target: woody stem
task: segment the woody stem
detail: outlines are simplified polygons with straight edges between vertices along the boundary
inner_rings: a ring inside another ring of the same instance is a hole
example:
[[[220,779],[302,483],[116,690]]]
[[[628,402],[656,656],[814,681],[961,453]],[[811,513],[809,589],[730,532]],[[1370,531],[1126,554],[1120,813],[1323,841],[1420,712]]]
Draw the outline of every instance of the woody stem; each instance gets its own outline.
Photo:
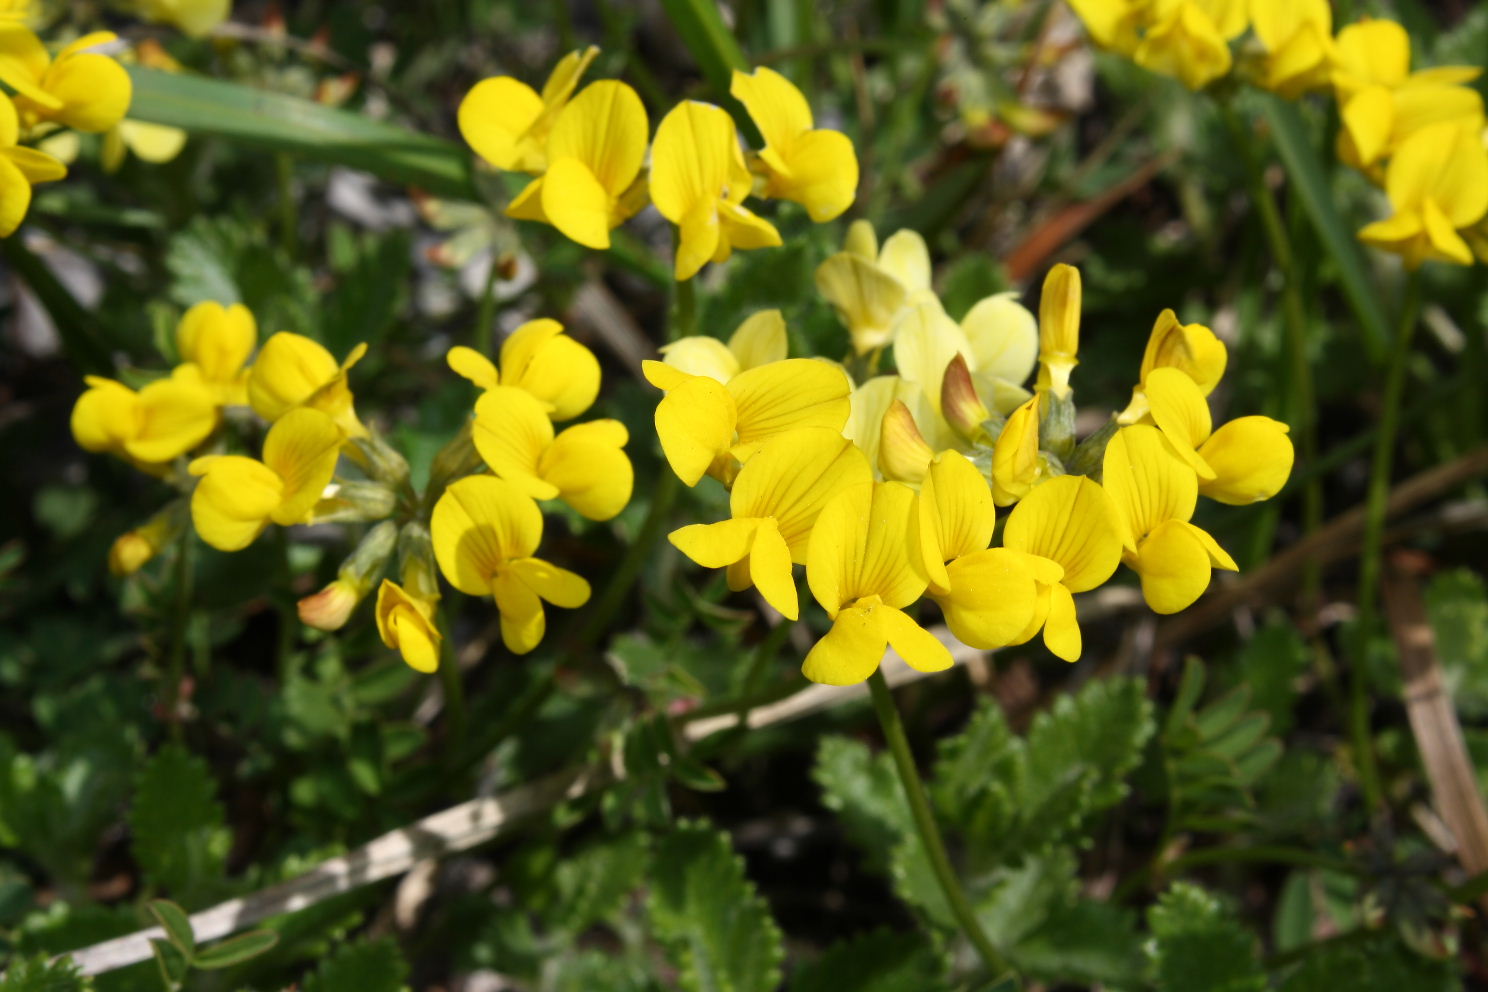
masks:
[[[985,932],[956,876],[914,760],[902,722],[889,689],[881,671],[875,671],[868,680],[874,707],[888,745],[918,833],[936,878],[953,915],[993,976],[1000,977],[1012,971]]]

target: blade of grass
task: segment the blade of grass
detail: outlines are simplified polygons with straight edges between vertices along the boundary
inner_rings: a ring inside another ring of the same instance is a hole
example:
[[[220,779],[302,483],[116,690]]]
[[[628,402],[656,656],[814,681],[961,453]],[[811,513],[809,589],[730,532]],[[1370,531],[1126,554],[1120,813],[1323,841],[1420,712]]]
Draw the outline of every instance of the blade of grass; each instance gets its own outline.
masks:
[[[1338,213],[1319,157],[1309,137],[1308,129],[1296,106],[1276,98],[1266,97],[1263,103],[1263,111],[1272,130],[1277,149],[1303,207],[1323,244],[1337,266],[1344,293],[1363,331],[1363,342],[1371,363],[1378,365],[1384,358],[1387,345],[1392,335],[1384,320],[1385,309],[1375,289],[1362,252],[1353,232]]]
[[[455,143],[311,101],[216,80],[129,66],[134,86],[131,119],[181,128],[195,135],[219,137],[258,148],[365,170],[388,180],[417,186],[433,195],[470,200],[478,199],[471,175],[471,155]]]
[[[749,67],[743,52],[733,34],[723,20],[715,0],[662,0],[662,5],[681,38],[695,59],[711,87],[721,93],[728,93],[732,70],[748,71]]]

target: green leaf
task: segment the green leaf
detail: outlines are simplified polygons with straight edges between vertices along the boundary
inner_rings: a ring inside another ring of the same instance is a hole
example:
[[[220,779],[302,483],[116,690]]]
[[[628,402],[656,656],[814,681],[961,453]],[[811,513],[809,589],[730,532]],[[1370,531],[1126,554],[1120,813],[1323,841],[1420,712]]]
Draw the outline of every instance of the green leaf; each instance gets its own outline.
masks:
[[[556,897],[553,906],[542,916],[548,926],[578,933],[607,918],[619,910],[627,896],[640,884],[647,865],[648,847],[646,835],[638,831],[614,839],[591,844],[574,855],[562,859],[551,874]]]
[[[1284,735],[1291,728],[1297,694],[1297,682],[1311,666],[1312,654],[1297,628],[1282,615],[1277,614],[1249,638],[1239,653],[1240,678],[1251,691],[1254,706],[1269,716],[1273,735]]]
[[[1320,240],[1337,266],[1344,292],[1363,331],[1362,341],[1371,363],[1381,363],[1392,335],[1384,316],[1387,312],[1375,290],[1375,283],[1353,229],[1346,225],[1336,208],[1327,174],[1310,137],[1311,131],[1298,108],[1291,102],[1268,96],[1263,99],[1263,111],[1272,131],[1277,149],[1299,199]]]
[[[1363,945],[1322,947],[1308,955],[1298,967],[1280,986],[1280,992],[1450,992],[1465,987],[1453,962],[1435,960],[1413,953],[1389,935],[1384,935]]]
[[[307,976],[304,983],[304,992],[398,992],[405,987],[410,968],[402,955],[396,942],[388,937],[364,942],[343,944],[328,958],[321,962],[315,972]]]
[[[946,312],[959,322],[976,303],[989,296],[1011,289],[1005,267],[991,255],[983,252],[973,252],[959,256],[948,265],[940,280],[940,297]]]
[[[662,0],[662,5],[684,43],[695,59],[710,85],[719,93],[729,92],[732,71],[737,70],[748,72],[750,67],[736,39],[723,21],[716,0]]]
[[[789,983],[789,992],[839,992],[844,989],[856,992],[941,992],[950,988],[944,974],[944,963],[935,949],[923,935],[914,932],[896,933],[881,929],[864,933],[831,946],[820,957],[796,968]]]
[[[165,747],[149,760],[138,778],[130,818],[135,858],[149,883],[176,894],[184,900],[222,877],[231,838],[224,826],[223,810],[215,798],[216,789],[206,763],[175,744]]]
[[[765,903],[745,876],[742,859],[733,851],[726,835],[701,822],[683,822],[657,842],[657,852],[652,862],[649,913],[654,935],[667,948],[679,974],[680,987],[695,992],[767,992],[778,986],[783,950],[779,931]]]
[[[1024,802],[1035,803],[1041,798],[1041,790],[1052,789],[1059,780],[1068,778],[1074,769],[1084,769],[1091,780],[1088,806],[1079,812],[1083,815],[1114,805],[1127,794],[1126,777],[1139,763],[1144,745],[1154,730],[1152,710],[1141,682],[1130,677],[1091,682],[1074,696],[1062,696],[1051,709],[1038,715],[1028,735],[1028,787],[1024,793]]]
[[[162,899],[151,901],[148,905],[149,910],[165,931],[170,941],[183,955],[190,958],[196,948],[193,930],[188,914],[176,903]]]
[[[1083,899],[1055,908],[1036,929],[1024,936],[1009,953],[1024,974],[1053,983],[1125,988],[1140,987],[1143,968],[1141,941],[1133,912],[1108,903]]]
[[[454,143],[300,98],[192,75],[154,70],[132,64],[127,67],[134,81],[130,119],[182,128],[195,135],[222,138],[250,146],[364,170],[387,180],[417,186],[436,196],[473,199],[476,195],[471,175],[471,153]]]
[[[914,826],[890,756],[886,752],[875,756],[863,743],[839,736],[826,736],[820,740],[812,775],[823,791],[823,804],[834,812],[848,836],[866,852],[872,864],[879,870],[887,870],[891,853],[900,840],[913,834]]]
[[[148,942],[162,983],[168,992],[175,992],[180,989],[191,966],[188,956],[168,940],[152,939]]]
[[[1148,954],[1155,968],[1158,989],[1170,992],[1258,992],[1266,987],[1266,975],[1257,957],[1255,939],[1215,897],[1196,886],[1186,883],[1175,883],[1148,912],[1147,919],[1153,938],[1148,947]]]
[[[267,929],[249,932],[224,940],[202,950],[192,960],[193,967],[209,970],[219,970],[235,966],[267,952],[279,942],[279,933]]]
[[[50,954],[43,953],[29,958],[13,957],[5,962],[5,971],[0,976],[0,992],[88,992],[94,988],[92,979],[79,974],[77,965],[69,958],[63,958],[53,961]]]

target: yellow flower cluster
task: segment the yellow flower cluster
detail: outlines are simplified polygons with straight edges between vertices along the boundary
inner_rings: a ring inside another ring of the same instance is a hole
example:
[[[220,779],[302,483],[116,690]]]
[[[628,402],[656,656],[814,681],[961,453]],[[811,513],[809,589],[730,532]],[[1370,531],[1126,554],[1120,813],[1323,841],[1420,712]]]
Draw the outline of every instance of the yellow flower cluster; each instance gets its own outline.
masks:
[[[1223,375],[1227,349],[1209,329],[1164,311],[1152,330],[1130,406],[1093,435],[1077,443],[1070,376],[1077,363],[1081,290],[1077,270],[1056,265],[1045,284],[1038,321],[1007,294],[982,300],[957,324],[929,288],[929,259],[918,236],[900,231],[879,252],[871,227],[854,225],[845,251],[823,265],[818,282],[847,322],[860,357],[892,348],[899,372],[854,384],[843,366],[821,359],[788,358],[784,320],[774,311],[753,315],[727,342],[690,337],[666,346],[662,361],[645,363],[646,378],[665,392],[654,419],[664,453],[676,474],[690,486],[709,474],[729,488],[730,519],[682,527],[671,542],[700,566],[725,568],[730,589],[754,588],[788,620],[800,616],[793,565],[804,565],[810,591],[834,622],[803,663],[808,679],[837,685],[864,681],[890,645],[916,669],[949,667],[950,653],[909,611],[924,596],[937,602],[953,635],[971,647],[987,650],[1025,642],[1041,632],[1051,652],[1073,662],[1083,649],[1073,595],[1101,586],[1123,562],[1138,573],[1148,605],[1161,614],[1182,611],[1207,589],[1213,568],[1235,569],[1235,563],[1211,536],[1191,522],[1199,494],[1232,505],[1267,499],[1280,490],[1294,460],[1286,425],[1264,417],[1243,417],[1214,429],[1206,397]],[[1037,363],[1039,373],[1032,393],[1023,387]]]
[[[0,237],[11,235],[28,214],[35,183],[59,180],[67,174],[66,166],[52,155],[20,142],[36,142],[63,129],[94,133],[110,131],[122,120],[133,96],[130,77],[115,59],[94,50],[117,40],[112,32],[94,32],[74,40],[53,55],[40,38],[27,27],[29,4],[10,4],[0,11],[0,80],[10,93],[0,92]]]
[[[464,98],[457,113],[461,134],[482,159],[499,170],[528,173],[534,177],[506,208],[509,217],[548,223],[576,242],[598,250],[610,247],[610,232],[650,203],[678,229],[675,275],[679,281],[690,279],[709,261],[725,261],[733,251],[780,245],[777,228],[743,204],[750,195],[801,203],[815,222],[829,221],[844,212],[854,200],[859,170],[852,143],[840,132],[817,128],[805,97],[785,77],[767,68],[734,73],[731,92],[745,107],[764,140],[764,147],[745,160],[733,119],[718,106],[691,100],[681,102],[659,122],[648,156],[649,120],[639,96],[625,82],[601,79],[574,93],[599,49],[592,47],[563,57],[539,93],[508,75],[481,80]]]
[[[436,669],[442,637],[436,622],[439,571],[461,592],[495,598],[509,650],[524,654],[540,642],[545,626],[542,601],[573,609],[588,600],[589,586],[582,578],[534,556],[544,528],[538,500],[561,499],[590,520],[610,520],[628,503],[634,482],[624,426],[613,420],[592,421],[554,433],[553,422],[572,419],[590,408],[600,388],[597,358],[552,320],[532,320],[507,337],[500,354],[501,368],[470,348],[456,347],[448,353],[451,368],[483,389],[468,428],[437,457],[424,495],[412,492],[406,460],[358,417],[347,375],[367,349],[358,344],[342,362],[311,338],[287,332],[273,334],[250,363],[259,334],[247,307],[205,302],[190,308],[176,329],[181,365],[137,390],[115,380],[91,376],[72,413],[72,431],[79,445],[90,451],[113,453],[182,490],[183,497],[116,541],[109,557],[112,571],[124,576],[140,569],[183,530],[186,511],[204,543],[225,552],[246,549],[267,527],[338,521],[375,523],[329,585],[298,605],[303,622],[328,631],[344,625],[359,602],[379,585],[375,618],[383,640],[420,672]],[[223,409],[247,407],[269,424],[258,458],[226,452]],[[381,578],[396,550],[400,581]]]

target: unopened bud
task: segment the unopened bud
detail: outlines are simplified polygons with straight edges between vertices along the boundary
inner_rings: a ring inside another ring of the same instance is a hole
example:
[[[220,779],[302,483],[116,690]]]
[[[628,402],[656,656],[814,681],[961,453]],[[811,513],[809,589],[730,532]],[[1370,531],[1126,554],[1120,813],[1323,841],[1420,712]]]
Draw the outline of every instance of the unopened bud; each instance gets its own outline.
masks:
[[[1173,310],[1165,309],[1156,320],[1145,349],[1140,374],[1140,382],[1145,384],[1150,373],[1156,368],[1173,367],[1187,373],[1200,388],[1203,395],[1209,395],[1223,376],[1227,363],[1227,348],[1211,329],[1201,324],[1181,324]]]
[[[427,601],[437,601],[440,597],[437,567],[435,560],[431,535],[427,525],[419,520],[404,524],[398,539],[399,568],[402,585],[409,595]]]
[[[366,468],[369,475],[374,479],[396,489],[408,481],[410,469],[404,456],[390,445],[379,432],[372,430],[365,437],[355,438],[351,443],[360,450],[362,458],[358,459]]]
[[[180,534],[184,526],[183,504],[177,500],[158,512],[142,525],[121,535],[113,543],[108,554],[108,566],[111,573],[119,577],[131,576],[160,553],[163,548]]]
[[[1040,443],[1043,449],[1052,452],[1062,459],[1071,457],[1075,446],[1075,425],[1076,413],[1075,406],[1068,391],[1063,397],[1051,392],[1041,402]]]
[[[920,432],[908,407],[901,400],[895,400],[886,411],[882,420],[879,451],[879,467],[887,479],[915,483],[922,481],[926,474],[935,454]]]
[[[850,225],[843,244],[844,251],[871,261],[876,261],[878,253],[877,237],[872,224],[864,218],[855,221]]]
[[[338,630],[345,625],[361,598],[351,583],[338,579],[331,582],[319,592],[299,600],[297,608],[301,622],[313,628],[328,631]]]
[[[1119,427],[1117,420],[1113,418],[1078,444],[1068,462],[1068,472],[1072,474],[1092,476],[1098,474],[1103,464],[1105,449]]]
[[[993,500],[997,506],[1009,506],[1021,499],[1030,491],[1040,475],[1039,411],[1041,394],[1036,394],[1009,416],[994,445],[992,463]]]
[[[426,491],[431,499],[441,493],[452,482],[481,468],[484,464],[473,442],[471,418],[467,418],[458,433],[437,452],[431,464],[430,479]]]
[[[299,618],[309,626],[324,630],[335,630],[345,625],[352,612],[380,578],[393,551],[398,532],[396,525],[389,521],[384,521],[368,531],[356,548],[341,565],[336,578],[318,593],[300,600],[298,606]]]
[[[992,417],[978,393],[965,357],[958,352],[947,366],[943,379],[940,399],[942,414],[953,429],[966,440],[975,443],[988,439],[984,424]]]
[[[382,483],[362,480],[338,481],[314,507],[311,523],[336,522],[368,522],[385,519],[393,513],[397,504],[397,493]]]
[[[1079,271],[1072,266],[1062,263],[1053,266],[1045,280],[1040,303],[1040,365],[1039,386],[1059,397],[1068,397],[1070,374],[1078,363],[1079,331],[1082,292]]]

